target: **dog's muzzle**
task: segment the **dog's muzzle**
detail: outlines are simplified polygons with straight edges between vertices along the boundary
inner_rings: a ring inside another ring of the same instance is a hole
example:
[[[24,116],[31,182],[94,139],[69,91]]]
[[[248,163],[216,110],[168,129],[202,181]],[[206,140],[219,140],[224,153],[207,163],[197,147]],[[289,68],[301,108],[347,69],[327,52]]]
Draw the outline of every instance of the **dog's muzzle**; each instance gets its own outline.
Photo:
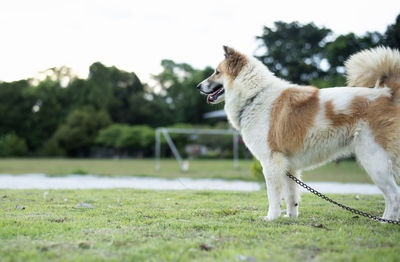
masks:
[[[224,93],[225,91],[222,84],[215,82],[211,82],[207,80],[205,80],[196,87],[200,89],[200,93],[207,95],[207,103],[215,104],[224,101]]]

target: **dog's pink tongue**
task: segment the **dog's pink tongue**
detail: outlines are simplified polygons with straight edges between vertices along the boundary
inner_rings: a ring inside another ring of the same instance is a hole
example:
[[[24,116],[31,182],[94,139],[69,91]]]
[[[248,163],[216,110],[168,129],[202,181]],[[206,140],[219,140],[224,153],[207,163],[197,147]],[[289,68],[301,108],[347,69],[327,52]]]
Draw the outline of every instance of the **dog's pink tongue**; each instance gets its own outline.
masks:
[[[210,93],[207,97],[207,104],[211,103],[209,102],[211,101],[209,101],[211,96],[213,95],[211,94]]]
[[[208,93],[207,100],[208,105],[210,101],[209,101],[211,97],[215,95],[221,91],[221,89],[219,89],[210,94],[209,95]]]

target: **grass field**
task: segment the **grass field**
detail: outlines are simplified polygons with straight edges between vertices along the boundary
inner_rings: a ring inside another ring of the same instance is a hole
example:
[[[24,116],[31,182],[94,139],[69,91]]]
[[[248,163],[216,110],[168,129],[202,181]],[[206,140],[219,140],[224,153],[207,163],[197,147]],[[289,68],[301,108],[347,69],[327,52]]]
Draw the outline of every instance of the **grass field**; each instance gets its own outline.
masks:
[[[265,222],[258,217],[266,215],[267,201],[265,190],[253,193],[177,191],[147,191],[114,189],[116,190],[50,190],[46,196],[43,190],[0,190],[0,261],[7,261],[206,261],[400,261],[400,226],[382,224],[349,214],[309,194],[305,194],[300,205],[300,217],[296,219],[281,218],[273,222]],[[334,199],[360,209],[367,210],[379,215],[383,212],[384,202],[381,196],[360,196],[360,201],[351,195],[332,195]],[[79,203],[85,203],[84,207],[79,207]]]
[[[234,170],[232,160],[220,159],[222,160],[196,160],[190,161],[190,169],[186,172],[182,172],[174,159],[165,159],[161,161],[161,170],[155,171],[155,159],[50,159],[4,159],[0,160],[0,174],[14,174],[43,173],[49,175],[56,176],[74,173],[92,174],[108,176],[146,176],[170,178],[182,177],[201,178],[214,178],[231,179],[254,180],[255,178],[251,176],[250,167],[252,160],[241,160],[239,166],[239,170]],[[306,181],[326,181],[347,182],[370,183],[371,181],[365,173],[355,162],[343,161],[338,165],[331,163],[315,170],[304,172],[302,177]]]

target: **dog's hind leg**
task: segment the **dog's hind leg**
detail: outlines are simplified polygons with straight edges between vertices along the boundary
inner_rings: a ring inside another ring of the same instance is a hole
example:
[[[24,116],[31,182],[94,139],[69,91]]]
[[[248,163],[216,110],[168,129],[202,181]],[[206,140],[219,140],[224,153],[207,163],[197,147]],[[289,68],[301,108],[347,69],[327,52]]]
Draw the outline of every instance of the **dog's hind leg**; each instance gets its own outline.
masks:
[[[266,182],[267,192],[269,205],[267,217],[263,217],[266,221],[271,221],[277,219],[280,215],[281,211],[280,206],[282,194],[282,176],[284,176],[286,171],[286,166],[287,162],[285,158],[281,155],[277,153],[273,153],[271,158],[260,159],[262,160],[260,162],[263,168],[263,171]]]
[[[282,178],[283,191],[283,195],[286,203],[286,209],[288,218],[289,217],[297,217],[298,215],[298,207],[300,199],[300,197],[299,186],[290,178],[285,174]],[[290,171],[290,173],[300,179],[301,171]]]
[[[400,189],[398,186],[400,182],[400,178],[399,180],[400,174],[400,160],[396,157],[397,158],[392,161],[393,164],[392,169],[392,173],[394,177],[395,182],[397,185],[397,187],[398,197],[393,200],[393,211],[395,219],[397,219],[398,220],[400,216]],[[397,180],[397,184],[396,182]]]
[[[372,180],[383,193],[385,201],[385,210],[382,218],[395,220],[398,219],[400,211],[400,192],[394,177],[394,172],[399,172],[399,167],[393,166],[393,162],[388,153],[380,145],[375,142],[374,138],[370,132],[364,132],[358,137],[358,141],[355,145],[355,150],[356,156],[359,162],[364,168]]]

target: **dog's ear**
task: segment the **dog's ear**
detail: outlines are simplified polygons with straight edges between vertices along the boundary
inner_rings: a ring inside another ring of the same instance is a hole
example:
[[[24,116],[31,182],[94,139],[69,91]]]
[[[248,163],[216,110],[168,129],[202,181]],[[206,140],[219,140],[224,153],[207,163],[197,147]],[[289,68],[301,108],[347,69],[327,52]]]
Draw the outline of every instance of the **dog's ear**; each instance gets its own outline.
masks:
[[[242,54],[234,49],[227,46],[223,46],[224,51],[225,53],[226,65],[227,71],[230,76],[235,77],[238,75],[241,70],[247,63],[248,62],[246,56]]]
[[[224,45],[223,47],[224,53],[225,58],[227,59],[231,56],[236,52],[234,49]]]

